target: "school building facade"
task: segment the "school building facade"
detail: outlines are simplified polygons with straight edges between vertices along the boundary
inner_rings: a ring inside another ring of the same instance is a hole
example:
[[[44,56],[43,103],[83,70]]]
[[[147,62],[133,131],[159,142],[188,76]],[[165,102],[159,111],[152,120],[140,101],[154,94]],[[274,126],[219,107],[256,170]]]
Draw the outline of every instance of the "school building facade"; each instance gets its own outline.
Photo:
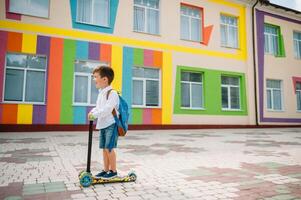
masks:
[[[245,0],[206,0],[202,1],[192,0],[183,1],[149,0],[68,0],[60,1],[46,0],[34,1],[0,0],[0,124],[3,130],[22,128],[47,127],[78,127],[87,123],[87,113],[95,104],[98,92],[95,87],[91,75],[93,68],[99,65],[107,65],[115,70],[115,78],[112,85],[130,105],[130,118],[129,123],[134,128],[178,127],[227,126],[233,125],[244,126],[267,125],[301,125],[301,12],[276,7],[268,2],[260,2]],[[254,21],[254,33],[251,25]]]

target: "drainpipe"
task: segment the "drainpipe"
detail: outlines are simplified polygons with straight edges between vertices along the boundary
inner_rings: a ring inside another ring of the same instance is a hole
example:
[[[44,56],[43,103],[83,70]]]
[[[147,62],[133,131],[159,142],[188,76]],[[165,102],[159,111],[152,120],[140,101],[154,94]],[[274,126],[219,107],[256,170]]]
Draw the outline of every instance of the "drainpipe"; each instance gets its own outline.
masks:
[[[259,0],[256,0],[256,2],[252,7],[252,34],[253,50],[253,55],[254,71],[254,90],[255,96],[254,94],[255,100],[255,112],[256,126],[258,126],[259,125],[258,120],[258,111],[257,94],[257,69],[256,62],[255,39],[255,27],[254,18],[255,6],[258,4]]]

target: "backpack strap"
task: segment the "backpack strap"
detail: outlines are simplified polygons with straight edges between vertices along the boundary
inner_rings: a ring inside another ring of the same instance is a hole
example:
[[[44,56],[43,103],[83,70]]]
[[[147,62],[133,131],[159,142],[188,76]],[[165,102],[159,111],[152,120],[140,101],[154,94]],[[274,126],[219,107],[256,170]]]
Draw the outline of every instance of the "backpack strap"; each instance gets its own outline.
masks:
[[[109,89],[111,90],[108,90],[106,97],[107,101],[110,93],[110,92],[114,89]],[[112,111],[113,116],[117,116],[117,114],[114,108]]]

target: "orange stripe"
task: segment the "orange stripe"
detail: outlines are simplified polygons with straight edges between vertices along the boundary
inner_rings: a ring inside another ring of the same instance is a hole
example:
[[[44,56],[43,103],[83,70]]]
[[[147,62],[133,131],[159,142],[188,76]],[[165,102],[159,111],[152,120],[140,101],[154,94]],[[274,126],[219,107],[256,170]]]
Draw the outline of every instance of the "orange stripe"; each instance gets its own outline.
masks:
[[[208,45],[210,38],[213,27],[213,25],[209,26],[208,26],[204,28],[204,39],[203,43],[206,45]]]
[[[3,104],[2,107],[2,123],[5,124],[17,124],[18,105],[14,104]]]
[[[100,60],[104,62],[111,63],[111,49],[112,49],[110,44],[101,44],[100,47]]]
[[[22,48],[22,33],[10,32],[8,32],[7,47],[7,51],[17,52],[21,52]]]
[[[155,67],[160,67],[161,69],[162,65],[162,52],[160,51],[154,51],[154,56],[153,54],[154,61],[155,62],[153,62]]]
[[[62,87],[62,77],[63,55],[63,44],[64,40],[59,38],[51,38],[50,45],[50,54],[48,76],[48,91],[47,108],[46,123],[49,124],[59,124],[60,122],[60,111]]]
[[[152,124],[162,124],[162,110],[160,109],[152,109]]]

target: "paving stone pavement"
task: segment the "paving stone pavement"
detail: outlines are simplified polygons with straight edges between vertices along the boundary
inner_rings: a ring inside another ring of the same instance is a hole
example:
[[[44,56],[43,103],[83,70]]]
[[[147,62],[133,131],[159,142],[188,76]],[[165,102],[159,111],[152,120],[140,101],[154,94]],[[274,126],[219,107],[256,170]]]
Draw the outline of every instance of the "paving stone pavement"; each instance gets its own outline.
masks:
[[[0,199],[10,200],[25,199],[31,200],[40,199],[105,199],[136,200],[155,199],[166,200],[170,199],[225,200],[301,200],[301,129],[296,128],[280,129],[247,129],[183,130],[129,131],[127,136],[118,140],[117,163],[119,174],[126,175],[129,171],[134,170],[138,177],[136,182],[95,185],[88,188],[81,188],[79,184],[78,173],[86,167],[88,132],[50,132],[28,133],[0,133]],[[101,152],[98,148],[98,132],[94,131],[93,139],[92,160],[92,171],[95,175],[102,168],[102,157]]]

